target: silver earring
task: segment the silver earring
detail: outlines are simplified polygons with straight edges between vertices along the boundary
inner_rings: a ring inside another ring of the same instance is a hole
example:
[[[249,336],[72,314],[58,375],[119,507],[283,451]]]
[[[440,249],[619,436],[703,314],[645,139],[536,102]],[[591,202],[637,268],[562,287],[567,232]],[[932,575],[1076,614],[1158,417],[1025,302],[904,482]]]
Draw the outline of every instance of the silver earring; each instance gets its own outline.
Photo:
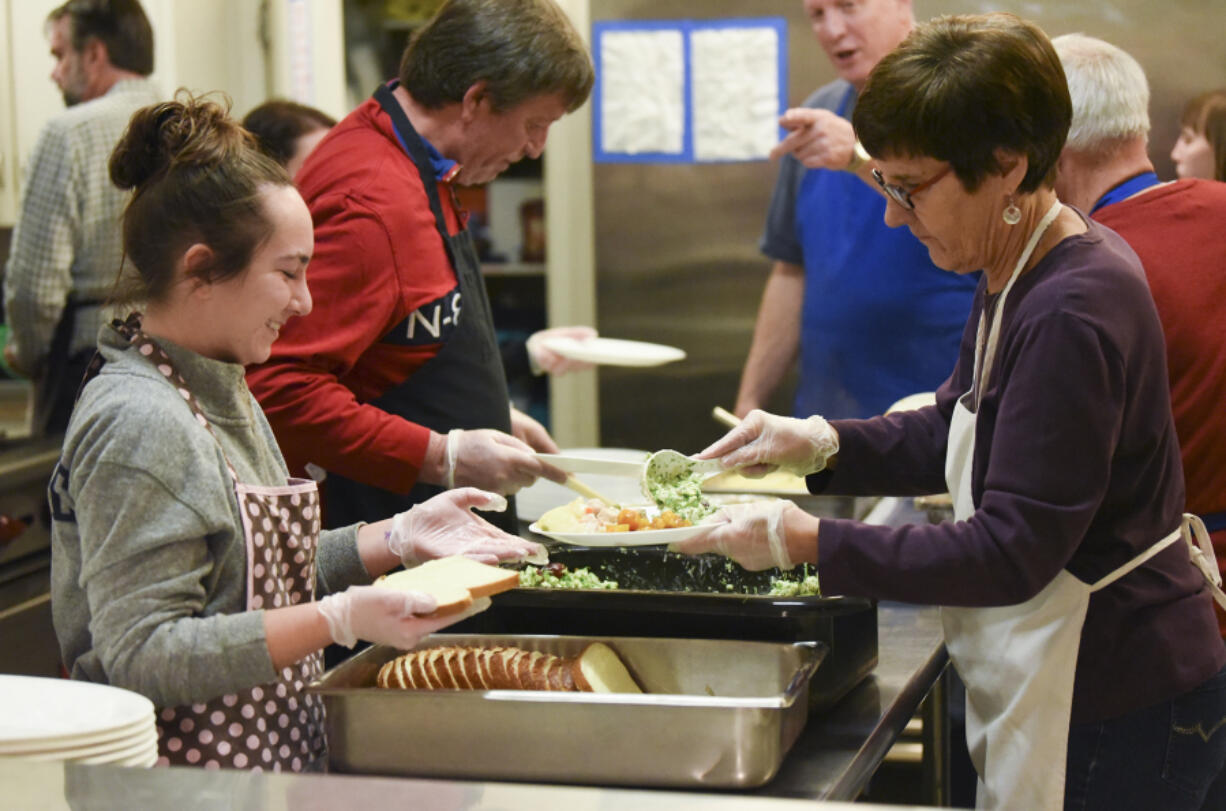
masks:
[[[1017,205],[1012,195],[1010,195],[1007,205],[1003,211],[1002,216],[1004,222],[1009,225],[1013,226],[1020,222],[1022,214],[1021,210]]]

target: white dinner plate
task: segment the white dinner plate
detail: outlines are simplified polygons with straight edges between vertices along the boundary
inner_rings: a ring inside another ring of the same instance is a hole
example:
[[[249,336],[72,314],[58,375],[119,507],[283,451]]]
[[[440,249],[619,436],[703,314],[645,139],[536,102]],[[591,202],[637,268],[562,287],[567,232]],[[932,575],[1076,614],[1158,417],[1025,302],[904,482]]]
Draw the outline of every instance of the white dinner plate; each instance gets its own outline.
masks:
[[[0,756],[30,752],[37,752],[46,749],[70,746],[89,745],[125,741],[142,733],[150,727],[155,725],[155,720],[152,715],[120,727],[92,732],[45,738],[14,741],[0,741]]]
[[[629,532],[555,532],[542,530],[537,521],[528,527],[532,531],[558,541],[574,545],[593,547],[611,547],[657,545],[675,543],[683,541],[708,531],[711,527],[704,525],[695,525],[670,529],[644,530]]]
[[[74,762],[89,764],[112,763],[127,765],[143,765],[151,758],[156,761],[158,751],[156,737],[152,743],[132,747],[125,751],[108,753],[100,755],[78,758],[73,758]]]
[[[516,495],[516,507],[519,518],[524,521],[536,521],[547,511],[576,497],[576,493],[561,485],[540,477],[534,484],[519,491]],[[580,478],[586,484],[620,504],[632,504],[641,502],[644,498],[640,485],[640,476],[613,475],[589,473],[580,473]],[[560,456],[605,460],[634,464],[641,468],[649,453],[643,450],[616,448],[585,448],[564,449]]]
[[[153,768],[157,763],[159,756],[156,746],[149,752],[145,752],[120,761],[114,761],[109,765],[122,767],[145,768]]]
[[[574,454],[569,452],[563,452],[558,454],[534,453],[536,458],[570,473],[593,474],[628,477],[637,483],[643,476],[647,454],[642,454],[642,458],[624,459],[605,456]]]
[[[134,692],[110,686],[73,680],[0,674],[0,748],[0,752],[8,753],[62,743],[66,745],[97,739],[101,733],[118,733],[153,718],[154,706],[147,698]],[[109,736],[102,734],[105,741]]]
[[[102,738],[88,737],[84,740],[73,737],[62,737],[51,744],[42,744],[21,749],[14,748],[6,755],[20,755],[24,757],[38,757],[49,756],[62,760],[66,757],[84,757],[129,749],[136,744],[147,744],[151,741],[157,746],[157,726],[151,718],[131,733]]]
[[[566,358],[594,364],[625,366],[656,366],[685,359],[687,353],[677,347],[645,342],[598,337],[587,339],[582,339],[560,336],[546,340],[545,346]]]
[[[156,727],[151,726],[147,733],[120,742],[49,750],[23,755],[34,760],[48,761],[53,760],[69,760],[94,763],[99,762],[112,762],[126,759],[146,752],[151,749],[156,750],[158,739]]]

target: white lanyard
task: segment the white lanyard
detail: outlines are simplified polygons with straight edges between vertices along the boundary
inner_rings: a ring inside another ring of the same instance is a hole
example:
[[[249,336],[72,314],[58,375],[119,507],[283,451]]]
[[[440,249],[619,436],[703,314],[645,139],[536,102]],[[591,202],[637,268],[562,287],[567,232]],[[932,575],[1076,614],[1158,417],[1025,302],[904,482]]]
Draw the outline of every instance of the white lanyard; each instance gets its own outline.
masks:
[[[1062,205],[1058,199],[1052,205],[1033,231],[995,305],[991,325],[985,345],[984,336],[987,306],[981,311],[976,337],[976,350],[972,385],[973,399],[977,412],[980,395],[986,388],[989,380],[1006,299],[1011,290],[1044,233],[1060,212]]]

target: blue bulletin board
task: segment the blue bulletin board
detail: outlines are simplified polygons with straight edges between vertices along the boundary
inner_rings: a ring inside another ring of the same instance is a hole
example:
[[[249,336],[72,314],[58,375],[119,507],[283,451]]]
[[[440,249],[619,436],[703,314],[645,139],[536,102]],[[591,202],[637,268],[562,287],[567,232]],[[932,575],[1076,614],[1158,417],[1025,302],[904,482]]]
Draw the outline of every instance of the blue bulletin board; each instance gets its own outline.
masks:
[[[593,23],[593,55],[597,73],[593,93],[593,160],[606,163],[702,163],[765,159],[770,146],[783,136],[776,119],[786,109],[787,23],[783,18],[739,18],[729,19],[665,21],[609,21]],[[714,130],[734,130],[740,141],[726,147],[716,144],[695,123],[715,120],[725,125]],[[747,91],[755,100],[740,104]],[[739,64],[749,65],[743,72],[736,69]]]

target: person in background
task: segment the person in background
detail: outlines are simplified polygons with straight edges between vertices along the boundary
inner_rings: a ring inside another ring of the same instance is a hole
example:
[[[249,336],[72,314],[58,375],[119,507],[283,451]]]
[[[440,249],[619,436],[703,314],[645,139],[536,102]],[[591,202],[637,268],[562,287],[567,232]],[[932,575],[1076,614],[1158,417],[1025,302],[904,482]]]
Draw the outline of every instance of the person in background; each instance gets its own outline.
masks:
[[[290,478],[267,422],[244,382],[244,366],[266,359],[282,325],[312,310],[306,275],[314,244],[310,214],[285,170],[255,148],[252,138],[215,103],[187,98],[139,110],[109,163],[115,185],[136,191],[123,216],[123,244],[131,263],[118,301],[142,303],[144,310],[103,329],[52,480],[52,616],[65,664],[73,678],[123,687],[145,695],[156,704],[161,764],[302,771],[322,768],[325,749],[322,705],[304,686],[322,672],[321,648],[332,642],[352,647],[358,639],[405,648],[464,615],[425,619],[437,604],[428,594],[373,587],[370,579],[391,569],[457,553],[493,563],[541,553],[540,546],[502,533],[468,509],[506,507],[503,497],[471,488],[452,490],[387,520],[321,532],[315,482]]]
[[[1134,58],[1111,43],[1079,34],[1069,34],[1053,39],[1068,81],[1073,105],[1072,127],[1059,161],[1056,189],[1062,200],[1086,212],[1121,235],[1139,255],[1164,329],[1172,409],[1181,450],[1188,510],[1201,516],[1211,536],[1220,570],[1226,570],[1226,455],[1221,446],[1226,428],[1226,354],[1221,350],[1226,324],[1221,315],[1221,303],[1226,300],[1226,276],[1220,235],[1226,232],[1226,185],[1196,178],[1160,184],[1147,153],[1149,87],[1143,70]],[[1226,612],[1219,611],[1219,626],[1226,637]]]
[[[306,158],[337,122],[318,109],[287,100],[273,99],[254,108],[242,119],[243,126],[255,135],[260,148],[273,159],[285,166],[292,178],[296,175]],[[569,335],[576,338],[595,337],[595,330],[574,327],[537,332],[529,336],[530,346],[526,345],[523,338],[501,341],[499,345],[507,379],[531,379],[544,373],[546,365],[554,375],[591,368],[591,365],[560,356],[546,345],[550,335]]]
[[[285,99],[273,99],[256,106],[242,119],[242,125],[256,136],[259,147],[272,158],[285,167],[291,178],[296,175],[308,155],[337,122],[321,110]]]
[[[4,353],[11,368],[35,381],[33,424],[35,434],[54,435],[64,430],[100,324],[105,321],[101,300],[118,271],[122,256],[118,222],[128,195],[113,186],[107,175],[106,160],[135,110],[158,100],[160,93],[148,77],[154,66],[153,35],[149,22],[138,0],[70,0],[48,14],[47,31],[55,64],[51,75],[69,108],[44,124],[30,156],[4,280],[4,303],[10,330]]]
[[[1009,13],[942,17],[920,27],[870,75],[852,120],[876,165],[875,178],[889,198],[887,224],[907,227],[925,243],[936,265],[958,274],[983,271],[956,365],[931,406],[863,420],[795,419],[756,412],[698,456],[755,472],[776,465],[805,476],[812,493],[952,493],[955,521],[893,528],[813,516],[786,502],[727,506],[706,534],[677,545],[691,554],[718,550],[751,569],[816,563],[824,592],[940,606],[947,650],[966,687],[967,739],[979,776],[977,807],[1008,809],[1197,809],[1226,757],[1226,654],[1213,613],[1212,600],[1226,601],[1198,518],[1183,515],[1184,486],[1167,378],[1162,328],[1138,257],[1119,235],[1060,202],[1054,190],[1056,167],[1072,118],[1072,105],[1059,58],[1041,29]]]
[[[931,263],[922,244],[906,231],[881,225],[886,202],[870,178],[871,161],[857,142],[850,118],[872,67],[905,38],[915,25],[911,0],[803,0],[813,32],[839,78],[810,95],[802,107],[787,110],[779,123],[790,132],[771,154],[782,159],[760,247],[774,263],[762,299],[735,406],[737,417],[764,407],[799,356],[799,375],[793,413],[798,416],[820,413],[833,417],[865,417],[881,414],[906,395],[933,391],[947,376],[957,357],[959,336],[971,304],[976,279],[946,274]]]
[[[1206,92],[1194,98],[1186,105],[1181,118],[1181,130],[1171,153],[1171,158],[1175,163],[1176,173],[1179,178],[1201,178],[1226,182],[1226,88]]]
[[[509,495],[543,476],[561,483],[566,473],[537,459],[532,451],[556,452],[557,447],[541,424],[511,407],[488,300],[472,240],[453,193],[455,186],[487,183],[524,156],[540,156],[551,124],[586,101],[594,80],[593,65],[579,34],[552,0],[450,0],[416,33],[404,54],[399,76],[341,121],[311,154],[296,179],[315,221],[317,247],[311,285],[316,307],[312,314],[286,326],[269,359],[248,371],[249,384],[264,408],[293,471],[325,475],[326,522],[338,526],[396,512],[452,486],[471,485]],[[543,347],[533,357],[548,372],[562,371],[560,357]],[[513,507],[492,519],[511,532],[519,530]]]

